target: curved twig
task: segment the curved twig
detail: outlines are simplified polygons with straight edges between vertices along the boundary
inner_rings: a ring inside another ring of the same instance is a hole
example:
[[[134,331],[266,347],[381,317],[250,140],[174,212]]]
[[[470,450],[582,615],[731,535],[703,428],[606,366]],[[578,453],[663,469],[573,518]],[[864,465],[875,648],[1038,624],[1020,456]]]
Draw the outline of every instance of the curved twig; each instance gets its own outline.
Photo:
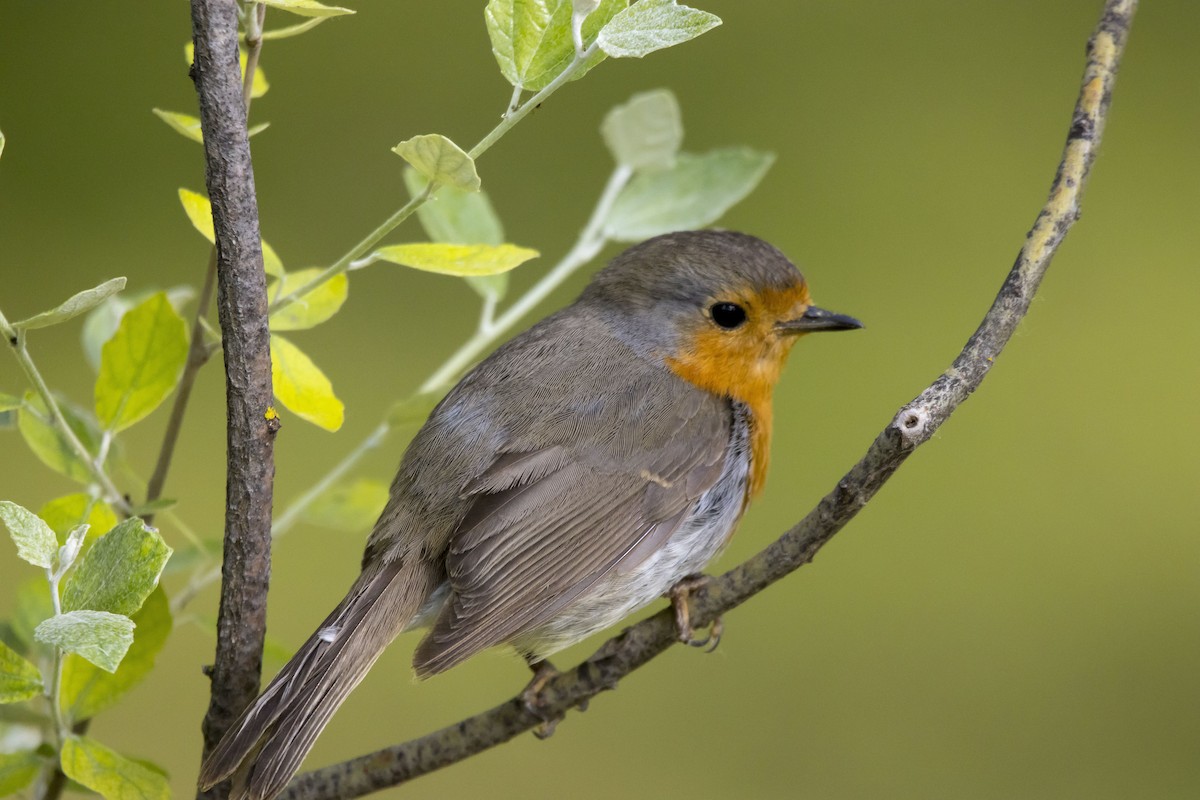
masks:
[[[1088,44],[1086,69],[1063,155],[1049,195],[992,307],[952,365],[915,399],[902,408],[856,464],[806,517],[762,552],[696,591],[690,603],[694,626],[703,627],[772,583],[809,562],[820,548],[848,523],[918,446],[926,441],[979,385],[1022,319],[1060,242],[1079,215],[1081,194],[1100,140],[1119,63],[1138,0],[1108,0],[1103,16]],[[464,759],[542,724],[518,698],[418,739],[298,776],[281,796],[290,800],[343,800],[393,786]],[[675,627],[669,609],[626,629],[576,668],[547,683],[540,697],[544,716],[560,714],[603,691],[675,643]]]

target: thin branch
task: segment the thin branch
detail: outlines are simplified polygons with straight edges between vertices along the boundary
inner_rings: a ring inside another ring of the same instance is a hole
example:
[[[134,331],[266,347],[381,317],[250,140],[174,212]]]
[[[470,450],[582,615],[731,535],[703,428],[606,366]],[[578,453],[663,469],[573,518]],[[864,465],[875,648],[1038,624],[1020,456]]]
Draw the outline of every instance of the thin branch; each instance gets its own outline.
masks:
[[[206,752],[215,745],[237,714],[257,696],[266,619],[266,600],[270,566],[270,531],[273,478],[273,427],[266,417],[272,398],[265,275],[238,57],[237,4],[228,0],[192,0],[191,7],[195,47],[194,76],[198,93],[206,161],[206,184],[212,204],[217,250],[217,295],[226,377],[227,421],[227,471],[223,577],[211,701],[203,725]],[[200,796],[225,797],[229,787],[220,785]]]
[[[691,596],[692,624],[704,627],[772,583],[809,562],[821,547],[849,522],[918,446],[928,440],[953,411],[978,387],[1025,314],[1055,251],[1079,214],[1081,193],[1099,144],[1119,63],[1138,0],[1108,0],[1102,19],[1089,42],[1086,68],[1063,156],[1051,188],[1050,195],[989,312],[951,367],[897,414],[870,447],[866,455],[806,517],[759,554],[714,580]],[[499,706],[418,739],[298,776],[280,797],[290,800],[343,800],[393,786],[467,758],[542,724],[517,697]],[[618,681],[675,643],[673,615],[667,610],[636,624],[608,642],[582,664],[549,682],[539,698],[546,715],[562,714],[604,690],[616,688]]]

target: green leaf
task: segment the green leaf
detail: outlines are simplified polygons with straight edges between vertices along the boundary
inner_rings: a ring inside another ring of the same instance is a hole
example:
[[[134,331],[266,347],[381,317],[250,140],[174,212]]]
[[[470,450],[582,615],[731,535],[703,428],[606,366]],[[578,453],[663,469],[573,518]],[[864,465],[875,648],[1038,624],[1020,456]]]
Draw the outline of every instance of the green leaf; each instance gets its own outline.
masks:
[[[167,800],[170,796],[168,781],[162,773],[118,754],[90,738],[70,736],[63,743],[61,757],[62,772],[76,782],[98,793],[106,800]]]
[[[211,243],[215,244],[215,234],[211,204],[207,197],[198,193],[181,187],[178,191],[179,198],[186,214],[193,227]]]
[[[149,415],[171,392],[178,381],[187,358],[188,348],[187,325],[171,305],[165,293],[159,292],[124,315],[115,335],[103,346],[100,369],[95,385],[95,407],[98,420],[107,430],[119,431],[127,428]]]
[[[184,113],[168,111],[153,107],[152,112],[170,127],[185,137],[198,143],[203,143],[203,138],[200,119]],[[253,136],[269,127],[269,123],[263,123],[251,127],[248,131],[248,136]]]
[[[309,524],[354,533],[369,529],[376,521],[386,505],[389,496],[388,485],[382,481],[362,478],[353,482],[333,487],[320,495],[306,508],[303,517]]]
[[[471,192],[448,186],[441,189],[417,209],[417,215],[426,233],[432,241],[456,244],[501,244],[504,240],[503,227],[485,191]],[[484,298],[494,297],[498,301],[506,293],[508,285],[508,273],[491,276],[469,276],[465,279],[472,288]],[[412,168],[404,169],[404,178],[410,194],[415,197],[424,190],[428,182]]]
[[[0,518],[8,529],[11,537],[16,545],[18,556],[30,564],[48,569],[54,567],[59,545],[54,532],[47,523],[32,512],[17,504],[10,501],[0,501]]]
[[[27,751],[15,753],[0,753],[0,798],[15,795],[28,786],[36,777],[40,771],[43,763],[39,755],[34,751]],[[2,137],[0,137],[0,148],[2,148]]]
[[[152,592],[132,619],[136,626],[132,645],[115,673],[109,673],[74,655],[67,656],[64,662],[61,692],[61,706],[70,720],[76,722],[87,719],[112,706],[125,694],[144,679],[151,670],[172,629],[172,621],[168,599],[160,586]]]
[[[100,363],[102,346],[114,335],[124,315],[131,309],[153,294],[155,290],[145,290],[129,295],[115,295],[106,299],[85,318],[81,333],[81,341],[86,359],[93,369],[98,371]],[[165,290],[173,307],[180,313],[195,295],[195,289],[186,285],[180,285]]]
[[[289,341],[274,333],[269,341],[272,364],[272,377],[274,393],[279,402],[298,416],[329,431],[337,431],[344,421],[344,405],[333,393],[331,384],[322,371],[298,348]]]
[[[301,34],[315,27],[330,17],[311,17],[303,22],[281,28],[263,31],[262,37],[263,41],[290,38]]]
[[[494,55],[504,77],[515,87],[530,91],[543,89],[571,64],[576,55],[571,26],[573,9],[571,0],[490,0],[485,11],[485,18]],[[604,26],[629,5],[628,0],[606,0],[585,19],[582,28],[582,37],[585,48],[590,45]],[[597,50],[571,79],[578,79],[604,59],[605,54]]]
[[[0,642],[0,703],[12,703],[22,701],[39,695],[43,690],[41,676],[36,666],[32,664],[2,642]]]
[[[264,95],[270,88],[261,64],[257,68],[252,82],[251,97],[256,99]],[[240,76],[244,79],[248,59],[248,55],[244,49],[239,48]],[[191,41],[185,44],[185,59],[190,68],[194,62],[194,45]]]
[[[600,32],[598,38],[600,49],[608,55],[616,58],[627,57],[640,58],[652,52],[679,44],[697,37],[721,24],[721,19],[711,13],[676,4],[676,0],[641,0],[614,17]]]
[[[85,524],[89,525],[87,541],[92,542],[116,526],[118,522],[118,517],[107,503],[101,500],[92,501],[91,497],[84,493],[75,493],[56,498],[43,505],[38,514],[56,533],[60,541],[72,529],[78,525]]]
[[[64,322],[97,306],[108,297],[124,289],[127,278],[119,277],[105,282],[93,288],[77,293],[52,310],[46,311],[24,320],[14,323],[15,328],[33,329],[44,328]]]
[[[446,137],[439,134],[418,135],[400,143],[391,150],[406,161],[429,181],[470,191],[479,191],[481,184],[473,159],[457,145]]]
[[[172,551],[157,532],[146,527],[141,519],[133,517],[122,522],[95,542],[77,564],[66,585],[62,598],[63,609],[67,611],[84,610],[103,611],[126,616],[133,615],[157,585],[159,577]]]
[[[261,243],[263,257],[264,269],[265,273],[269,276],[279,278],[284,277],[284,267],[280,258],[272,247],[263,239]]]
[[[0,155],[2,155],[6,141],[6,139],[2,131],[0,131]]]
[[[201,122],[199,118],[178,112],[173,112],[153,107],[152,112],[170,127],[185,137],[201,144],[203,140],[201,129]]]
[[[417,243],[383,247],[376,251],[371,258],[390,262],[420,270],[461,277],[499,274],[513,269],[526,261],[539,256],[538,251],[509,244],[493,245],[458,245],[439,243]]]
[[[730,148],[700,155],[681,153],[673,169],[638,173],[618,196],[605,222],[606,236],[617,241],[638,241],[667,232],[698,228],[712,223],[753,190],[774,160],[774,155],[743,148]]]
[[[35,638],[39,641],[79,655],[108,672],[114,672],[132,643],[134,624],[128,617],[103,611],[79,610],[51,617],[38,625],[34,633]]]
[[[92,475],[86,463],[82,461],[53,421],[51,415],[42,399],[30,390],[25,396],[24,402],[18,413],[17,427],[27,445],[42,462],[55,471],[81,483],[90,483]],[[99,435],[86,421],[60,401],[59,406],[69,426],[89,452],[96,452]]]
[[[0,412],[4,412],[19,408],[22,402],[20,398],[16,396],[1,392],[0,393]]]
[[[446,185],[416,210],[417,217],[431,241],[458,244],[501,244],[504,240],[503,227],[485,190],[471,192]],[[415,197],[423,191],[429,182],[413,169],[404,169],[404,179],[411,196]]]
[[[683,130],[679,105],[673,93],[663,89],[633,95],[627,103],[613,108],[606,116],[601,126],[602,135],[617,163],[635,170],[669,168],[673,166],[683,138]]]
[[[260,0],[265,5],[282,9],[301,16],[310,17],[327,17],[354,14],[354,10],[333,6],[327,6],[313,0]]]
[[[340,273],[270,315],[269,321],[271,330],[285,331],[311,328],[329,319],[341,308],[348,296],[348,275]],[[287,295],[305,285],[321,273],[324,269],[315,267],[285,274],[268,288],[268,303]]]

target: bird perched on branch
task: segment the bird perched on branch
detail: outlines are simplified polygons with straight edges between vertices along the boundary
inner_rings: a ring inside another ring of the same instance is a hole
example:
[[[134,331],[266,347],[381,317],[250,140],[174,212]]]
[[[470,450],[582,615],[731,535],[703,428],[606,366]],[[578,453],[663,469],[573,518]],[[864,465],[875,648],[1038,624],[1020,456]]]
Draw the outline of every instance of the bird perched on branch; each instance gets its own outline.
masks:
[[[207,756],[199,780],[206,788],[236,773],[233,796],[265,800],[283,790],[329,719],[390,642],[406,629],[429,626],[412,662],[420,678],[439,673],[494,645],[512,644],[540,674],[525,695],[536,704],[536,691],[548,673],[544,658],[665,595],[673,599],[681,640],[694,642],[687,616],[687,595],[699,572],[727,543],[749,501],[764,485],[772,426],[772,393],[790,349],[804,333],[862,328],[858,320],[813,306],[804,278],[781,252],[757,238],[732,232],[699,231],[663,235],[631,248],[598,273],[575,302],[502,346],[465,376],[436,407],[405,453],[385,508],[367,543],[360,576],[347,595]]]

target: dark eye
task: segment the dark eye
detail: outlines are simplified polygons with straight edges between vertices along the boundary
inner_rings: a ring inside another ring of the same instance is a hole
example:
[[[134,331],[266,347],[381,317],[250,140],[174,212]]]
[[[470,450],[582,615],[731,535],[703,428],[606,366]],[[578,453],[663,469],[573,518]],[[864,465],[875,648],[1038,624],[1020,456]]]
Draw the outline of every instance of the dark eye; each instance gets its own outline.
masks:
[[[728,302],[721,302],[713,305],[709,310],[713,321],[719,326],[726,329],[735,329],[745,322],[747,314],[744,308],[737,304]]]

